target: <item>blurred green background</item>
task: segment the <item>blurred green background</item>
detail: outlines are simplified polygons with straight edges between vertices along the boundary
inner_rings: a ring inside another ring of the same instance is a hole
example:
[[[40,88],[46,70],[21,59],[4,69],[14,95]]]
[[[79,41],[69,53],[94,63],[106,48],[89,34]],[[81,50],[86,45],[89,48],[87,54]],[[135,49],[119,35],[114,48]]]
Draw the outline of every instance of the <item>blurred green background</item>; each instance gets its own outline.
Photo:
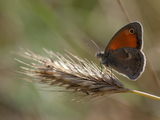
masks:
[[[129,94],[116,94],[108,97],[104,97],[94,100],[84,100],[81,102],[72,101],[72,98],[81,99],[77,94],[77,96],[67,93],[59,93],[55,92],[39,91],[36,85],[29,83],[28,85],[22,80],[23,76],[17,75],[16,72],[19,68],[19,64],[14,60],[16,52],[20,52],[20,48],[26,48],[42,55],[45,55],[42,48],[46,48],[63,54],[65,50],[67,50],[83,58],[86,58],[95,62],[98,63],[98,60],[94,56],[97,50],[96,48],[90,40],[93,40],[101,47],[102,51],[115,32],[128,22],[117,1],[118,0],[1,0],[0,3],[0,80],[0,120],[160,120],[160,102],[135,95]],[[143,24],[144,30],[144,52],[147,58],[147,63],[146,70],[138,81],[132,82],[121,76],[117,75],[122,82],[128,87],[134,89],[142,90],[153,94],[160,95],[160,34],[160,1],[156,0],[153,1],[149,0],[123,0],[122,3],[129,16],[132,21],[139,21]]]

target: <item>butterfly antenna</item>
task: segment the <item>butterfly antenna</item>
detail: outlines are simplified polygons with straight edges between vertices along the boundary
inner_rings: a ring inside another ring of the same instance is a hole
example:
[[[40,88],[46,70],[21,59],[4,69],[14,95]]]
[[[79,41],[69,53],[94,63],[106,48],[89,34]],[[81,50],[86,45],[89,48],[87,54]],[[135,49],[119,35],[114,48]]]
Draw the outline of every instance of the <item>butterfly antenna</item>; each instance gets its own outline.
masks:
[[[96,55],[97,57],[97,53],[101,53],[101,49],[100,48],[96,42],[92,40],[90,40],[94,45],[97,49],[97,51]],[[100,64],[100,73],[103,74],[103,65],[101,61]]]
[[[91,40],[90,41],[94,44],[95,48],[96,46],[97,52],[101,52],[101,50],[97,43],[95,41]]]

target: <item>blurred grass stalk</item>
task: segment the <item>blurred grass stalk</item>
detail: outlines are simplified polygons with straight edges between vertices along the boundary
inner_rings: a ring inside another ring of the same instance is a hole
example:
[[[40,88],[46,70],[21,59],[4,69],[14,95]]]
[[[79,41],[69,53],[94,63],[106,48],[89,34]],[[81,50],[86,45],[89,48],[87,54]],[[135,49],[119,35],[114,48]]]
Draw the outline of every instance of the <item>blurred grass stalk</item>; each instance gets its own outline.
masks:
[[[132,93],[136,94],[156,100],[160,100],[160,97],[144,92],[136,90],[132,90],[128,88],[124,87],[124,85],[120,82],[116,76],[107,69],[101,71],[101,68],[100,68],[92,62],[85,59],[82,59],[68,52],[68,54],[64,55],[57,53],[52,52],[45,49],[45,52],[51,57],[44,57],[36,54],[28,50],[24,52],[22,56],[35,62],[33,63],[26,63],[20,60],[16,59],[19,62],[23,64],[23,66],[21,66],[21,73],[28,76],[32,78],[34,82],[36,82],[47,85],[52,86],[60,86],[66,89],[66,90],[70,90],[74,92],[81,92],[87,94],[85,95],[98,96],[102,96],[107,94],[122,93]]]

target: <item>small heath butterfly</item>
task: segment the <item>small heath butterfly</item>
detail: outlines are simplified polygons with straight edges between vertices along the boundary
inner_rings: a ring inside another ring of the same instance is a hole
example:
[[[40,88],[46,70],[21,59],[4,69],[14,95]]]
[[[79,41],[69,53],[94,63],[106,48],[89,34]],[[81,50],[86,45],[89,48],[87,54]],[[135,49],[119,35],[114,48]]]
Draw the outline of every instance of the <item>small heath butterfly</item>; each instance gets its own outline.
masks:
[[[130,23],[121,28],[112,38],[105,49],[104,52],[97,53],[97,57],[101,58],[101,63],[105,65],[106,67],[110,67],[117,71],[118,72],[132,80],[136,80],[143,72],[145,67],[145,64],[146,62],[144,53],[142,52],[143,44],[143,40],[142,38],[143,34],[142,25],[138,22],[133,22],[131,23]]]

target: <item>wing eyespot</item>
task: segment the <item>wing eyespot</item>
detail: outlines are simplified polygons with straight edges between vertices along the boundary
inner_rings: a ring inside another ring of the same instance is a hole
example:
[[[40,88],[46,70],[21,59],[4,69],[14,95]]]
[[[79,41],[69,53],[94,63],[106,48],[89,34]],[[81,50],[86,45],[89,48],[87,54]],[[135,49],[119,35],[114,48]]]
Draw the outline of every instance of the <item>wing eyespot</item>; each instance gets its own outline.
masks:
[[[132,28],[130,28],[129,31],[130,34],[135,34],[135,30]]]

